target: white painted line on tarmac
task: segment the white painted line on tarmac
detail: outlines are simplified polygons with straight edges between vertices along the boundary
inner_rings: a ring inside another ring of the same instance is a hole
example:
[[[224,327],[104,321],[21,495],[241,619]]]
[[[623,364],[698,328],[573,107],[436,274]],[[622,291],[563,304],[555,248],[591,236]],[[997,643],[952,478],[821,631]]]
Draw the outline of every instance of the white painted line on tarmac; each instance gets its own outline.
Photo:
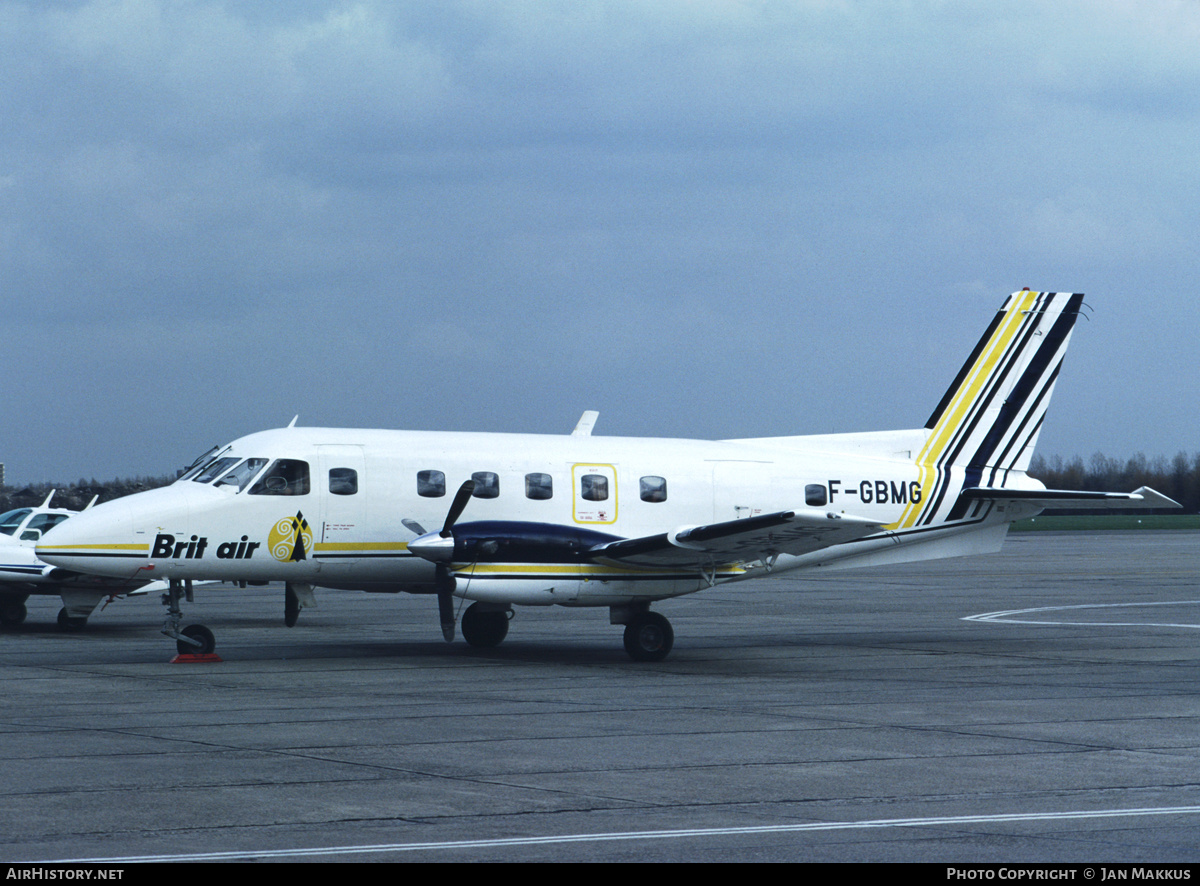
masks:
[[[1107,604],[1085,604],[1066,606],[1054,606],[992,612],[964,617],[960,620],[1051,626],[1135,627],[1160,627],[1200,629],[1200,624],[1183,622],[1125,621],[1119,622],[1111,621],[1097,622],[1074,620],[1052,620],[1044,618],[1019,618],[1037,613],[1064,612],[1091,609],[1106,609],[1139,608],[1157,606],[1200,606],[1200,601],[1173,601],[1151,602],[1142,602]]]
[[[677,839],[705,837],[916,827],[1093,819],[1127,817],[1185,815],[1200,814],[1200,806],[1179,806],[1031,813],[1018,813],[867,820],[858,822],[816,822],[804,824],[618,832],[472,840],[319,847],[270,850],[245,850],[221,852],[59,859],[14,864],[100,864],[111,865],[160,862],[235,861],[381,853],[521,847],[573,843]]]

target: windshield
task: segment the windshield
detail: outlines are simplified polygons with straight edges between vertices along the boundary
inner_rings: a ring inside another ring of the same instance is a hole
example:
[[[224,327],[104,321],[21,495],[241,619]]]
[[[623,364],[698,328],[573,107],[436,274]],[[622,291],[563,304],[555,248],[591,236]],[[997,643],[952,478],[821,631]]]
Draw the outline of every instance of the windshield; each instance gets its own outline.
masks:
[[[36,516],[31,520],[25,530],[40,530],[44,534],[52,527],[68,519],[72,515],[64,513],[44,513]]]
[[[222,450],[219,446],[214,446],[196,459],[186,468],[181,473],[178,480],[184,480],[192,478],[209,464],[216,459]]]
[[[197,475],[192,478],[194,482],[203,483],[208,483],[238,462],[239,459],[235,457],[227,457],[218,459],[209,463]]]
[[[0,533],[12,536],[16,530],[24,519],[32,512],[31,508],[11,510],[1,515],[0,516]]]

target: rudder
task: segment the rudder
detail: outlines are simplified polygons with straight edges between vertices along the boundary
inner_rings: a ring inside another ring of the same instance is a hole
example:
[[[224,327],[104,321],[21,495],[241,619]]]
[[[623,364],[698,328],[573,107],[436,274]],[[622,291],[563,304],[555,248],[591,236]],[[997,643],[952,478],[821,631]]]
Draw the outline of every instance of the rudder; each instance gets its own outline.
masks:
[[[920,507],[910,507],[899,521],[900,526],[928,525],[938,519],[959,519],[965,503],[957,503],[957,491],[965,486],[1004,486],[1009,472],[1027,470],[1070,336],[1082,304],[1082,293],[1042,293],[1025,290],[1011,295],[990,325],[927,422],[928,437],[916,460],[920,467],[922,488],[929,491]]]

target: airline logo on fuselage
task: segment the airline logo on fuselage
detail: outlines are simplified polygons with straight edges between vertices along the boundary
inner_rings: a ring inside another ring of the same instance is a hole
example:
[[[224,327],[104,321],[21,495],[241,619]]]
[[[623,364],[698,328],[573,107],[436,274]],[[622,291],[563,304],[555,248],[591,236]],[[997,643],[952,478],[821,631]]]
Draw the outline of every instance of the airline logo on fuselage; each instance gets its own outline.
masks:
[[[150,559],[203,559],[209,547],[209,538],[202,536],[192,535],[189,540],[176,541],[176,535],[160,533],[156,536]],[[248,536],[242,535],[239,541],[223,542],[215,547],[215,557],[222,560],[235,559],[250,559],[257,548],[261,547],[261,543],[248,541]]]
[[[239,540],[223,542],[212,546],[207,536],[192,535],[188,540],[178,539],[175,535],[160,532],[156,536],[150,559],[203,560],[210,552],[219,560],[247,560],[252,558],[256,550],[262,547],[262,543],[250,541],[248,535],[242,535]],[[273,526],[268,535],[267,546],[272,556],[280,562],[295,562],[307,559],[313,545],[312,529],[300,511],[295,516],[281,519]]]
[[[282,519],[275,524],[268,536],[268,548],[272,556],[280,562],[293,562],[307,559],[307,552],[312,550],[313,542],[313,531],[300,511],[295,516]]]

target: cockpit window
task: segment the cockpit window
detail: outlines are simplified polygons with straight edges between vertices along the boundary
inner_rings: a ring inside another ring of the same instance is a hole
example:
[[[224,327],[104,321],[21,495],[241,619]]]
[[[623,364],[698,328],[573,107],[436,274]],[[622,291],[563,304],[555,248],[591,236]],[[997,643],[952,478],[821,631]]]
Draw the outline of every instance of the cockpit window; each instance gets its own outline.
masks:
[[[270,495],[291,496],[306,495],[310,492],[309,465],[304,460],[280,459],[275,461],[249,491],[249,495]]]
[[[195,459],[189,466],[181,471],[178,480],[184,480],[192,478],[214,460],[221,451],[219,446],[213,446],[203,454]]]
[[[223,473],[239,461],[236,457],[226,457],[215,460],[191,479],[195,482],[202,483],[208,483]]]
[[[237,486],[236,491],[240,492],[246,488],[249,483],[267,463],[267,458],[251,458],[243,461],[234,468],[223,475],[215,485],[219,487],[230,485]]]
[[[54,513],[43,513],[33,517],[21,532],[20,539],[24,541],[36,541],[54,526],[69,518],[70,514]]]
[[[12,536],[16,530],[24,519],[33,511],[29,508],[11,510],[1,515],[0,516],[0,533]]]

